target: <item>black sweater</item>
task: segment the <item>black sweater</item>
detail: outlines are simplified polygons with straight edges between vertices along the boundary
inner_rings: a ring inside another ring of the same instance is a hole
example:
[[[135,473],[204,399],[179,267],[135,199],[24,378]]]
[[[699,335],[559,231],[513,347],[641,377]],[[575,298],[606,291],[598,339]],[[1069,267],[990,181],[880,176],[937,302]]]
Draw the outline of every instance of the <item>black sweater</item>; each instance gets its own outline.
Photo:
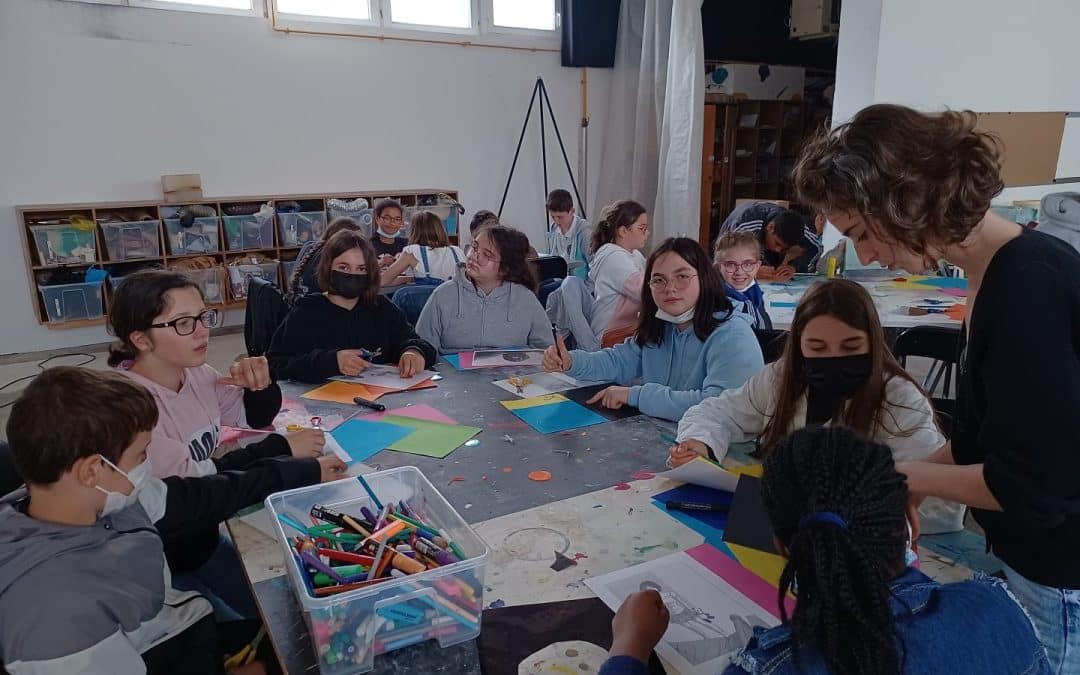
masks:
[[[969,316],[970,332],[960,365],[956,419],[952,439],[953,455],[958,464],[983,463],[985,481],[1004,511],[972,510],[976,519],[985,529],[988,547],[1017,572],[1036,583],[1061,588],[1080,589],[1080,254],[1065,242],[1038,232],[1027,232],[1004,245],[991,260]]]
[[[302,296],[274,335],[268,355],[271,372],[275,379],[288,379],[316,383],[341,374],[337,362],[337,351],[345,349],[366,349],[372,352],[381,349],[381,354],[373,359],[374,363],[396,363],[404,351],[411,348],[422,352],[427,368],[431,368],[438,356],[434,347],[419,337],[402,312],[383,296],[378,296],[374,308],[359,303],[351,310],[340,308],[322,294]]]

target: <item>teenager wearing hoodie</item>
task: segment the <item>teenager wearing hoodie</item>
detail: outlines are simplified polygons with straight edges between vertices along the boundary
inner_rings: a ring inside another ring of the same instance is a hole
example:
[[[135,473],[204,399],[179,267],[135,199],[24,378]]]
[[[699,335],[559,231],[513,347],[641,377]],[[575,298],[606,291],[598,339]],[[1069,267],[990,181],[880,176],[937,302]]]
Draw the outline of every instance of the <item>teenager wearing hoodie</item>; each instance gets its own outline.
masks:
[[[623,200],[605,208],[592,234],[592,256],[586,287],[594,296],[589,319],[594,334],[601,337],[601,347],[608,347],[619,343],[636,330],[642,302],[642,284],[646,260],[640,251],[646,246],[649,230],[648,218],[644,207],[635,201]]]
[[[547,238],[548,246],[548,254],[563,257],[568,264],[575,263],[580,264],[570,273],[584,280],[588,277],[589,265],[592,256],[591,239],[591,227],[586,220],[576,215],[572,195],[563,188],[550,191],[545,205],[550,218]]]
[[[315,383],[340,375],[357,376],[373,363],[396,363],[402,377],[409,377],[433,365],[437,354],[431,345],[418,337],[403,313],[379,292],[380,272],[377,258],[371,244],[358,232],[342,231],[332,237],[324,247],[318,271],[319,284],[328,291],[301,297],[275,333],[268,354],[271,374],[276,378]]]
[[[740,387],[764,366],[761,351],[747,316],[733,310],[732,304],[724,295],[720,279],[703,248],[695,240],[680,237],[665,240],[650,257],[646,266],[646,288],[642,289],[643,309],[635,338],[597,352],[575,351],[567,352],[561,338],[558,345],[545,351],[544,366],[545,371],[567,372],[574,378],[596,381],[613,381],[619,383],[596,394],[588,403],[599,403],[609,409],[635,405],[642,413],[674,421],[679,420],[688,408],[727,389]],[[630,385],[640,378],[643,383]]]
[[[464,271],[460,270],[456,277],[438,287],[430,297],[417,322],[417,333],[441,353],[453,353],[480,348],[524,347],[545,348],[553,344],[553,333],[550,321],[535,294],[537,283],[533,270],[526,262],[529,246],[528,238],[523,233],[501,225],[479,229],[470,249]]]

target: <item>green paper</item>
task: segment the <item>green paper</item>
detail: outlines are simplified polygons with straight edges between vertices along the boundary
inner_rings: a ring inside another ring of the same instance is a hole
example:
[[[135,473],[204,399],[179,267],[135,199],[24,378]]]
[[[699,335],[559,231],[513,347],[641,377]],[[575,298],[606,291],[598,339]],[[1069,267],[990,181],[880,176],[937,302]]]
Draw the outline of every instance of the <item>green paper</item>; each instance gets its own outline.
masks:
[[[387,449],[435,458],[444,458],[482,430],[480,428],[455,424],[449,424],[392,415],[386,415],[379,420],[383,422],[413,428],[414,432],[390,445]]]

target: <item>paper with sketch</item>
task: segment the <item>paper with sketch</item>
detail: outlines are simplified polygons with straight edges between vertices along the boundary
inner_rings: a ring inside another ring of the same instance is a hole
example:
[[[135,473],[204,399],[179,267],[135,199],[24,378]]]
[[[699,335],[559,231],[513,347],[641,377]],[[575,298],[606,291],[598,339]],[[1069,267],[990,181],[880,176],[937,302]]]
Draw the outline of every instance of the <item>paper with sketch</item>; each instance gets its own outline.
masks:
[[[358,384],[381,387],[397,390],[406,389],[428,380],[439,373],[427,369],[407,378],[400,377],[398,366],[379,364],[370,366],[357,376],[335,376],[330,379]]]
[[[670,613],[670,625],[655,650],[683,675],[714,675],[724,670],[735,653],[747,644],[756,625],[772,627],[780,623],[775,617],[732,585],[686,553],[680,552],[586,580],[585,584],[615,611],[629,595],[640,590],[655,589],[660,593]]]
[[[562,392],[585,386],[589,386],[597,383],[576,380],[576,379],[562,373],[545,373],[542,372],[494,381],[494,385],[522,398],[528,398]]]
[[[715,463],[703,457],[698,457],[677,468],[660,473],[659,476],[682,482],[708,487],[729,492],[735,492],[738,482],[739,476],[722,468]]]
[[[543,350],[535,349],[494,349],[490,350],[477,350],[473,352],[472,367],[477,368],[514,366],[542,366],[543,360]]]

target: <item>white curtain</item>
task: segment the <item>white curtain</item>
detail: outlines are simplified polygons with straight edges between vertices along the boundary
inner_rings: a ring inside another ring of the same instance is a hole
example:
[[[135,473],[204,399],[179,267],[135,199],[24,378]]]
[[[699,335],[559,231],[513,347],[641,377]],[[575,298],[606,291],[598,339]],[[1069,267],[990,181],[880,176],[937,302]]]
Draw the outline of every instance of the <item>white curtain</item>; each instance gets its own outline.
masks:
[[[702,0],[622,0],[614,68],[612,76],[598,178],[597,197],[591,208],[590,218],[595,223],[603,206],[624,198],[641,202],[649,211],[653,242],[681,234],[696,237],[700,215],[703,110],[704,102],[704,51],[700,10]]]

